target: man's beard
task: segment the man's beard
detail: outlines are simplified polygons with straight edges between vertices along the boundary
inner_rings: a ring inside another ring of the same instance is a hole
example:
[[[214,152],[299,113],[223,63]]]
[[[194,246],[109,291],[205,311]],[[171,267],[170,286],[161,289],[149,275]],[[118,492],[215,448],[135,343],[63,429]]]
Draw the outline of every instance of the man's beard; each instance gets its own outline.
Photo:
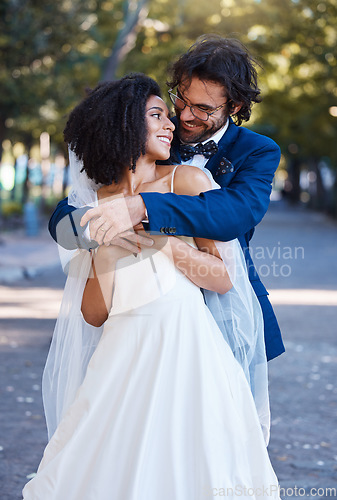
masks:
[[[179,116],[178,119],[177,131],[180,141],[184,143],[197,143],[202,142],[208,139],[212,136],[226,124],[229,115],[224,116],[226,117],[222,116],[218,121],[214,122],[211,128],[205,128],[197,130],[193,134],[193,128],[191,128],[191,131],[187,130],[180,125]],[[203,123],[207,122],[197,121],[198,126],[203,126]]]

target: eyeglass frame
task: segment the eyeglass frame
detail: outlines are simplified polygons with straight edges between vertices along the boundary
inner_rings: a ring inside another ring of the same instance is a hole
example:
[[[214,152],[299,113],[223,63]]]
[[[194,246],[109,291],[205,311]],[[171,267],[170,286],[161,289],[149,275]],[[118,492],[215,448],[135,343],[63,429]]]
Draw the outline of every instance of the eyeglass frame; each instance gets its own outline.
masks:
[[[202,121],[208,121],[209,117],[211,116],[218,111],[219,111],[224,105],[232,101],[230,99],[221,105],[215,108],[212,112],[208,112],[199,108],[198,106],[194,105],[189,105],[181,98],[172,92],[173,88],[172,88],[168,90],[169,97],[173,105],[179,109],[181,111],[183,111],[186,107],[186,106],[190,108],[190,110],[194,117]],[[197,116],[193,113],[193,108],[197,108],[198,109],[202,112],[207,114],[207,118],[203,119]],[[179,99],[184,105],[185,106],[181,109],[177,106],[176,106],[174,101],[173,103],[172,97],[175,99]]]

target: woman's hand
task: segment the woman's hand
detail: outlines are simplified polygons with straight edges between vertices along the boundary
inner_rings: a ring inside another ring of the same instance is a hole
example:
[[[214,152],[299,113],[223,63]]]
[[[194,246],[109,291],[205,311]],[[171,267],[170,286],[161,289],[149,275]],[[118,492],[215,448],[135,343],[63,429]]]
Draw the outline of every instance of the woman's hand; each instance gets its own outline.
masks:
[[[138,252],[138,247],[127,248],[117,245],[112,244],[110,245],[103,245],[97,248],[94,258],[95,263],[98,259],[101,263],[112,264],[116,263],[120,259],[136,253]]]
[[[150,239],[152,243],[150,248],[153,248],[157,250],[162,250],[165,245],[174,238],[174,239],[178,239],[173,236],[169,236],[164,234],[154,234],[145,232],[142,226],[143,225],[139,225],[134,228],[137,234],[141,240],[140,243],[140,249],[144,248],[143,247],[142,242],[144,238]],[[148,243],[145,247],[147,248],[149,247]]]

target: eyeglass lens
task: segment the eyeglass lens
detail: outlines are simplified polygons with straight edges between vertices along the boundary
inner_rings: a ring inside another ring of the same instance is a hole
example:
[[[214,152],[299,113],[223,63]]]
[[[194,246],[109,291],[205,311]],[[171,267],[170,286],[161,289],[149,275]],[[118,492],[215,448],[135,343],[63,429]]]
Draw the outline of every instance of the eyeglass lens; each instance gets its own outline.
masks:
[[[176,108],[177,108],[182,111],[187,106],[190,108],[191,112],[195,117],[204,121],[208,119],[209,115],[208,113],[199,109],[189,105],[182,100],[182,99],[177,96],[173,94],[169,94],[172,102]]]

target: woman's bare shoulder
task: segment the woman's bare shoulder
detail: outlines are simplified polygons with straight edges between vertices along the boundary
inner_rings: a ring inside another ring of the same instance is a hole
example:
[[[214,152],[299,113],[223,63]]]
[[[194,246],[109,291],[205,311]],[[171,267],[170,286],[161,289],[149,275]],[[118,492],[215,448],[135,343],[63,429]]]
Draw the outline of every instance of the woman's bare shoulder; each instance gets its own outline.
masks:
[[[177,194],[193,195],[197,195],[208,190],[212,189],[212,185],[209,178],[202,170],[197,167],[192,166],[188,165],[179,165],[176,170],[174,178],[174,192]]]

